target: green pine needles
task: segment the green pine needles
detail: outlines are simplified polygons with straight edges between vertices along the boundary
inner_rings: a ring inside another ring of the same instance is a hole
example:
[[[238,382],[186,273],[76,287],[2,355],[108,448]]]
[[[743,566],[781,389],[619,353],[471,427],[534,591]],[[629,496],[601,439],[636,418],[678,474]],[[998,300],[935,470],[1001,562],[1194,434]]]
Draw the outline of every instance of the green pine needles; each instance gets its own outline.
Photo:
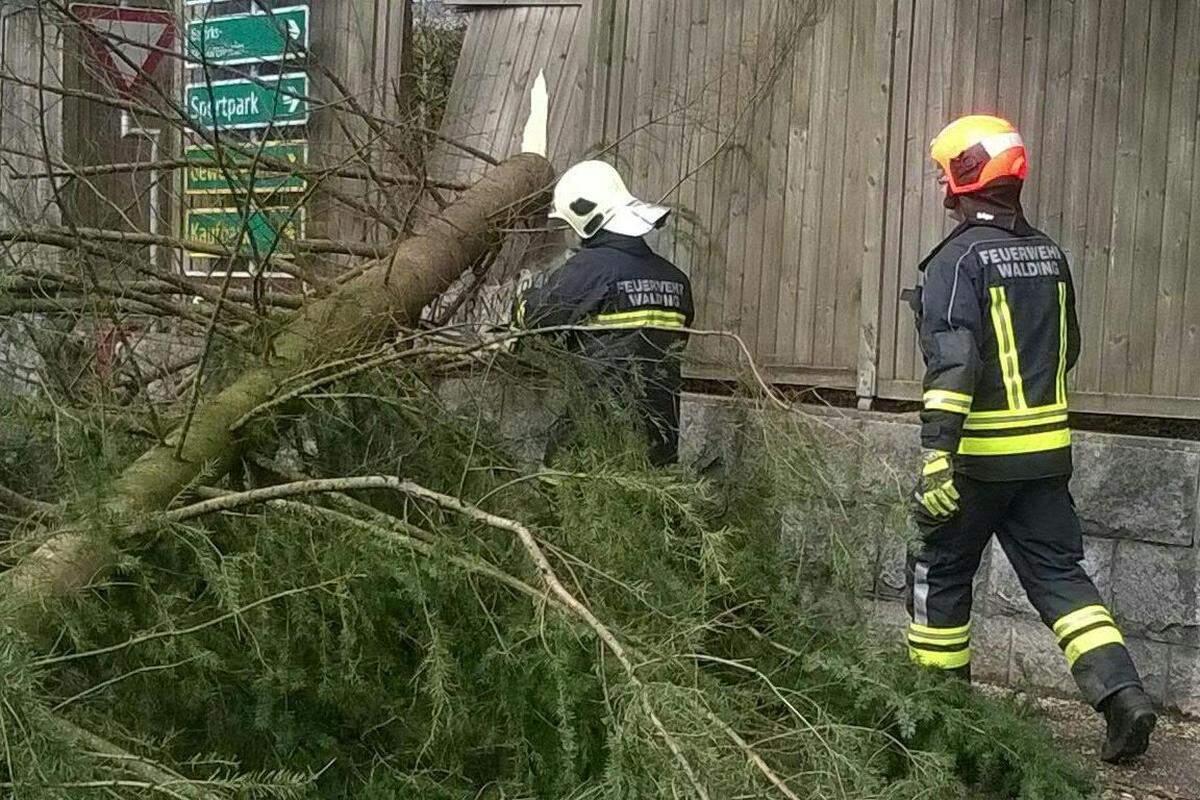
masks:
[[[34,653],[11,630],[0,635],[0,795],[18,798],[196,797],[646,800],[650,798],[936,799],[978,797],[1066,800],[1090,796],[1090,782],[1030,711],[909,667],[892,632],[871,629],[862,596],[881,529],[905,536],[899,493],[861,494],[835,440],[801,416],[764,411],[747,399],[723,456],[663,470],[647,467],[629,421],[616,409],[568,401],[582,419],[550,470],[532,463],[547,420],[510,400],[531,379],[488,368],[450,389],[427,374],[387,368],[329,387],[302,401],[303,423],[268,451],[254,444],[277,441],[274,431],[258,428],[241,467],[222,486],[197,487],[175,505],[184,511],[139,522],[153,534],[125,553],[118,575],[68,607],[46,610],[61,617],[63,633],[51,654]],[[53,484],[69,494],[80,524],[107,524],[85,500],[136,449],[124,427],[51,415],[17,433],[31,484],[7,464],[3,480],[44,499]],[[296,487],[271,498],[245,496],[247,490],[302,480],[369,476],[339,492]],[[10,563],[36,531],[11,525]]]

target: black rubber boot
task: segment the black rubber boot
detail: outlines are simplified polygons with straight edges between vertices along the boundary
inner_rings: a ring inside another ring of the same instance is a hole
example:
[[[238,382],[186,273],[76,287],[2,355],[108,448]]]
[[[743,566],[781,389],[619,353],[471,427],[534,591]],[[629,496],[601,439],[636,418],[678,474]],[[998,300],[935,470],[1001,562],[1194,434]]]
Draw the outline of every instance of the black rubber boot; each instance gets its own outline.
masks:
[[[1155,726],[1157,718],[1151,699],[1139,686],[1121,689],[1103,702],[1102,710],[1107,722],[1107,738],[1101,752],[1102,761],[1115,763],[1144,754],[1149,746],[1150,736]]]

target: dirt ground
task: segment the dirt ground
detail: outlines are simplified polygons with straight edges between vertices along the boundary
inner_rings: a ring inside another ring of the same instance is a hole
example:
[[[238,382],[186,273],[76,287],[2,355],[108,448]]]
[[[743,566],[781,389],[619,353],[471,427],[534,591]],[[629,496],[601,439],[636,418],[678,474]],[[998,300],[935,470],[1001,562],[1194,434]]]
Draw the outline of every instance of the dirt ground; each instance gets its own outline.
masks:
[[[1098,749],[1104,734],[1104,720],[1089,707],[1079,701],[1054,698],[1038,698],[1035,703],[1047,713],[1059,740],[1097,766],[1099,781],[1104,788],[1102,800],[1200,800],[1200,719],[1185,719],[1168,715],[1160,716],[1150,750],[1144,757],[1127,765],[1113,767],[1099,762]]]

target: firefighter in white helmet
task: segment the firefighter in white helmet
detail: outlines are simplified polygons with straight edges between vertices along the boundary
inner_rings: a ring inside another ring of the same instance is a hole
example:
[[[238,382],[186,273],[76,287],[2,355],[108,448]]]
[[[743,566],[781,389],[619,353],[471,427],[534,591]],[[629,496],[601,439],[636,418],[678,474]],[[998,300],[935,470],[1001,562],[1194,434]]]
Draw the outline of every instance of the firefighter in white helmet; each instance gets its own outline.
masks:
[[[578,361],[598,393],[634,398],[648,441],[650,461],[658,465],[675,462],[678,448],[680,358],[694,314],[690,281],[678,268],[653,252],[643,237],[664,223],[670,210],[633,197],[618,172],[605,162],[590,160],[574,165],[562,175],[554,190],[552,218],[565,221],[581,240],[581,247],[539,287],[526,292],[517,303],[515,323],[528,329],[573,326],[562,338],[568,350],[580,357]],[[569,418],[562,419],[552,434],[548,460],[570,430]]]

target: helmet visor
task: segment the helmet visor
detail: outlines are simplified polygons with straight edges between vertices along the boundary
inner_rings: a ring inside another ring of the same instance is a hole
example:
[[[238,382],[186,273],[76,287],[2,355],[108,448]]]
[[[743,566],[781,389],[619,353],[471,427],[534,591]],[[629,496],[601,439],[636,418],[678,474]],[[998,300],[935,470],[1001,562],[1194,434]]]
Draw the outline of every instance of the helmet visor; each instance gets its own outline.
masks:
[[[614,233],[630,236],[642,236],[659,227],[670,212],[669,208],[644,202],[644,201],[633,199],[617,208],[603,226],[604,229]]]

